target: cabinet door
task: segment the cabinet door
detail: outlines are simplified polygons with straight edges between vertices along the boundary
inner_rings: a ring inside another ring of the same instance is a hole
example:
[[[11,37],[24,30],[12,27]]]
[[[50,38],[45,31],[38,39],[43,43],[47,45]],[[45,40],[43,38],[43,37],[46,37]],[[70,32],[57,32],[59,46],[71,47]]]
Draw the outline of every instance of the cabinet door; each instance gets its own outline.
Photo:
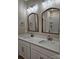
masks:
[[[30,47],[26,46],[24,46],[24,50],[23,55],[24,55],[24,59],[30,59]]]
[[[22,49],[21,51],[22,47],[22,41],[20,40],[18,40],[18,53],[21,57],[22,55]]]
[[[31,53],[31,59],[48,59],[47,56],[44,55],[34,50],[32,50]]]
[[[18,52],[20,56],[21,56],[25,59],[30,59],[30,47],[25,44],[24,44],[22,40],[18,40]],[[25,43],[26,43],[26,42],[25,41]]]
[[[24,58],[25,59],[30,59],[30,47],[23,43],[23,40],[22,42],[22,46],[21,51],[22,49],[22,55]],[[27,43],[26,41],[25,43]],[[28,44],[29,44],[29,43],[28,42]]]
[[[40,59],[40,56],[36,51],[32,50],[31,51],[31,59]]]

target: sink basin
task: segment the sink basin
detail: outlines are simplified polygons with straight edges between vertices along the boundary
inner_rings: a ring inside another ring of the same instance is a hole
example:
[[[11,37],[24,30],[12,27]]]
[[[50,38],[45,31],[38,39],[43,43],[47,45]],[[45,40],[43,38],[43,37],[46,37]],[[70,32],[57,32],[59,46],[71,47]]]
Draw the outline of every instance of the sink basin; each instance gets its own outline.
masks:
[[[55,46],[59,45],[60,44],[59,41],[51,40],[53,41],[45,40],[41,40],[39,43],[43,45],[50,46],[54,45]]]
[[[38,43],[43,44],[54,44],[56,42],[52,41],[46,40],[42,40]]]

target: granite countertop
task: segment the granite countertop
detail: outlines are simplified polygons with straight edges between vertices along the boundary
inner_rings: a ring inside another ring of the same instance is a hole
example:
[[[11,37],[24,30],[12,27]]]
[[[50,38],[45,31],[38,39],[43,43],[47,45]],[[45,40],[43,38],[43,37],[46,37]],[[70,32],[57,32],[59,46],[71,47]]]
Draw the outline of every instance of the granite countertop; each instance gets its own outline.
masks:
[[[58,40],[54,41],[52,42],[54,43],[50,42],[47,41],[45,40],[47,39],[36,37],[30,37],[24,34],[21,34],[17,37],[20,39],[28,42],[39,46],[49,50],[52,51],[57,52],[55,53],[60,53],[60,41]],[[43,40],[44,40],[46,41],[46,42],[44,44],[38,43]],[[55,39],[56,39],[56,38],[55,37]]]

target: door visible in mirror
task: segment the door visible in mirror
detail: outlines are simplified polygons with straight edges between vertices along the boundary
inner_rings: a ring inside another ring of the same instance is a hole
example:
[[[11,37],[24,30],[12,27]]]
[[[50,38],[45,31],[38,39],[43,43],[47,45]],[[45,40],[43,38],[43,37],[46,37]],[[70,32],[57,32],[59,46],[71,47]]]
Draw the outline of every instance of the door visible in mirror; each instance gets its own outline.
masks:
[[[28,22],[28,31],[34,32],[38,32],[39,30],[39,25],[38,14],[34,13],[32,13],[28,15],[27,24]]]
[[[42,32],[47,33],[53,33],[58,34],[59,32],[60,26],[59,22],[60,24],[59,20],[60,22],[60,10],[57,8],[50,8],[46,10],[42,13]]]

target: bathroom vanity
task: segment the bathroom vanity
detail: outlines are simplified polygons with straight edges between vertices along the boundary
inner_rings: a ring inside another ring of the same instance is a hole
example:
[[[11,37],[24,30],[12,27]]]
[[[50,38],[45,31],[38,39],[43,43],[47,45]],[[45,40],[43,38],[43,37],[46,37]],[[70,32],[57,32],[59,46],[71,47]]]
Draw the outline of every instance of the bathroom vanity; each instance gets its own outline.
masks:
[[[53,43],[49,42],[42,38],[36,37],[27,37],[23,35],[24,36],[20,35],[19,34],[19,39],[18,37],[19,40],[18,41],[19,47],[18,45],[19,51],[18,49],[19,53],[20,57],[21,56],[25,59],[60,59],[60,53],[58,52],[60,52],[59,48],[60,44],[59,46],[59,41],[54,41]],[[49,45],[50,45],[50,46],[49,47]]]
[[[53,39],[52,41],[50,35],[46,37],[47,38],[42,37],[41,38],[39,34],[37,37],[37,34],[35,35],[32,34],[32,32],[34,33],[37,32],[39,33],[39,27],[40,23],[39,25],[39,19],[37,18],[39,18],[37,13],[32,13],[28,15],[27,20],[28,33],[29,33],[32,35],[28,36],[30,34],[25,35],[27,34],[20,34],[18,38],[19,40],[18,39],[19,47],[18,45],[19,50],[17,51],[19,51],[19,55],[23,57],[25,59],[60,59],[60,45],[59,38],[55,38],[53,35]],[[42,36],[43,33],[47,34],[45,35],[49,34],[54,35],[52,34],[57,35],[59,35],[60,31],[59,30],[60,25],[59,24],[60,10],[57,8],[48,8],[48,9],[42,12],[41,15],[42,19],[41,17],[42,23],[41,21],[42,27],[41,25],[42,29],[42,33],[41,36]]]
[[[47,1],[43,0],[31,0],[27,1],[24,1],[25,5],[24,3],[24,9],[22,10],[25,10],[25,14],[23,11],[24,15],[23,14],[21,15],[25,17],[21,19],[23,20],[24,20],[25,25],[24,26],[25,29],[24,32],[21,33],[25,33],[26,34],[22,34],[18,33],[21,35],[18,35],[18,54],[24,58],[25,59],[60,59],[60,41],[58,36],[58,38],[54,36],[53,35],[60,35],[60,10],[58,2],[55,1],[57,0],[45,0]],[[48,36],[50,37],[46,36],[49,34],[50,35],[51,35],[53,36]],[[43,35],[41,34],[45,34],[45,38]],[[28,33],[32,34],[30,35],[30,37]],[[32,35],[34,34],[36,33],[36,35]],[[20,32],[23,30],[18,31]],[[53,40],[51,39],[52,37],[53,39]],[[18,18],[20,19],[22,18]],[[22,27],[21,25],[20,27]]]

